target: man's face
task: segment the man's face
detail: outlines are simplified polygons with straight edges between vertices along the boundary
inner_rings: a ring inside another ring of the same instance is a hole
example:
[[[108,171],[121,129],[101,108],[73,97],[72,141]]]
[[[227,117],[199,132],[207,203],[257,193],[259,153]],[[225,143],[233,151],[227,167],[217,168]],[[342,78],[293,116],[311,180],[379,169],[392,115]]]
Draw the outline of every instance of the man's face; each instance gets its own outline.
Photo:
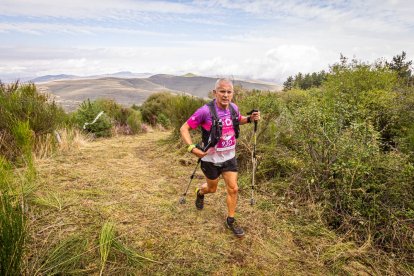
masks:
[[[229,105],[233,97],[234,92],[232,84],[229,82],[220,82],[218,87],[214,90],[214,93],[216,100],[217,105],[222,108],[227,108]]]

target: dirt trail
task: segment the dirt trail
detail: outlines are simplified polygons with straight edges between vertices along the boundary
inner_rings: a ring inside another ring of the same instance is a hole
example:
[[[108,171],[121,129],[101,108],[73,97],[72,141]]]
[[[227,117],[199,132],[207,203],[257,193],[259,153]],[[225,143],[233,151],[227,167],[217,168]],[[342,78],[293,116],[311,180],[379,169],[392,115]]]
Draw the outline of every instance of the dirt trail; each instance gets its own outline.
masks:
[[[240,193],[237,218],[246,231],[246,236],[241,239],[235,237],[223,226],[226,215],[225,192],[222,181],[216,194],[206,196],[205,209],[201,211],[196,210],[194,204],[194,187],[202,182],[201,170],[197,171],[200,178],[194,180],[185,205],[179,205],[178,200],[196,163],[187,166],[181,165],[180,156],[168,147],[158,142],[165,137],[170,133],[156,132],[136,136],[123,136],[89,142],[80,149],[37,162],[40,182],[38,194],[57,194],[61,200],[61,207],[52,212],[47,210],[36,220],[36,230],[40,239],[46,237],[50,233],[59,233],[60,236],[78,231],[82,231],[96,235],[104,222],[109,220],[115,222],[118,235],[130,246],[149,257],[161,262],[163,264],[149,263],[138,269],[137,274],[207,274],[290,275],[329,274],[319,256],[294,242],[294,236],[287,221],[280,217],[277,208],[272,207],[266,208],[250,207],[249,202],[249,191],[245,190]],[[187,154],[184,158],[194,161],[196,160]]]

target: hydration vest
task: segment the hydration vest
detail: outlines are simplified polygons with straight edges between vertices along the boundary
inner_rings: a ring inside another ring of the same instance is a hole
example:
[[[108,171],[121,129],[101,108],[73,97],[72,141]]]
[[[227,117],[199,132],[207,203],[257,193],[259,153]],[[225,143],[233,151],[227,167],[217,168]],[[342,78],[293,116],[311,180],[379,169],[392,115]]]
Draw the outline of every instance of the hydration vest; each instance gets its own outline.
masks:
[[[202,134],[202,139],[204,151],[211,147],[214,147],[219,141],[222,135],[222,129],[223,125],[222,121],[218,116],[216,110],[214,101],[210,101],[207,105],[209,108],[212,121],[212,124],[209,132],[202,127],[201,126]],[[238,115],[231,103],[229,107],[230,109],[233,127],[235,134],[235,138],[238,139],[240,130],[239,124]]]

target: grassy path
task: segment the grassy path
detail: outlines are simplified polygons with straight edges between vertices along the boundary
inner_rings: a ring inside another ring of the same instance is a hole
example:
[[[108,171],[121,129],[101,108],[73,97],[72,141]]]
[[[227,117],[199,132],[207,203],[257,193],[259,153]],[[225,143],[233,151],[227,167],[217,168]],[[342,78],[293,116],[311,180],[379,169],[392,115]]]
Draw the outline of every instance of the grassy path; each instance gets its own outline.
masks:
[[[189,156],[181,157],[159,142],[169,134],[164,132],[155,132],[137,136],[123,136],[90,142],[79,149],[53,158],[37,161],[40,183],[36,196],[47,198],[56,197],[55,204],[45,204],[33,219],[34,243],[40,246],[46,239],[50,242],[70,234],[78,232],[90,237],[97,237],[104,221],[114,221],[119,238],[139,253],[162,263],[147,263],[133,269],[117,265],[115,261],[110,262],[104,272],[108,275],[123,275],[129,273],[171,275],[185,274],[242,275],[327,275],[329,272],[319,252],[309,250],[310,245],[298,242],[291,225],[277,208],[277,204],[253,207],[249,205],[249,191],[245,190],[240,192],[238,211],[238,219],[246,231],[246,236],[241,239],[236,238],[223,226],[226,215],[225,190],[221,181],[217,194],[206,196],[206,205],[203,211],[196,210],[194,206],[194,187],[202,182],[201,169],[193,183],[185,205],[178,204],[178,200],[194,167],[195,159]],[[90,251],[96,261],[87,264],[87,274],[99,274],[99,250]],[[181,165],[180,157],[194,162],[188,166]]]

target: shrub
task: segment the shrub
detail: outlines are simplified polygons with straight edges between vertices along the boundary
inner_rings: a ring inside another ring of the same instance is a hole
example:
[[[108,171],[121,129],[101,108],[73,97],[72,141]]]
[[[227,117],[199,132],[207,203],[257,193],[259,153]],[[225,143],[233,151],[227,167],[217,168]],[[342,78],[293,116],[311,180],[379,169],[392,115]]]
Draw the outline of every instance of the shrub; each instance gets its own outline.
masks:
[[[276,124],[276,120],[281,112],[281,108],[279,96],[273,93],[257,91],[245,91],[239,93],[239,100],[238,104],[240,112],[243,116],[248,116],[245,114],[253,109],[260,109],[262,118],[258,125],[257,138],[257,154],[259,158],[259,163],[268,162],[271,160],[270,159],[274,160],[273,156],[270,152],[276,149],[274,144],[275,140],[274,131]],[[251,165],[251,156],[253,149],[253,133],[254,129],[253,123],[242,126],[238,143],[238,164],[242,170]],[[273,168],[274,162],[271,162],[273,165],[267,164]],[[265,173],[262,169],[260,173]],[[268,159],[268,156],[273,158]]]
[[[84,129],[89,132],[94,134],[97,137],[109,137],[111,134],[112,123],[108,115],[104,114],[100,116],[98,120],[95,123],[91,124],[98,114],[102,111],[98,105],[94,102],[92,102],[88,99],[89,100],[83,102],[75,113],[75,120],[80,128],[86,127]],[[84,124],[89,123],[86,125]]]
[[[166,118],[166,114],[168,114],[168,110],[171,108],[171,104],[175,96],[170,93],[166,92],[161,92],[152,95],[145,101],[141,107],[142,120],[154,126],[162,122],[158,122],[159,118],[162,120]],[[166,123],[166,121],[163,122]]]
[[[16,129],[18,122],[25,122],[30,130],[34,135],[34,139],[51,133],[65,123],[68,118],[63,109],[57,106],[55,102],[47,95],[38,92],[34,84],[27,84],[21,85],[17,82],[8,86],[0,83],[0,152],[10,160],[14,159],[21,154],[21,150],[16,139]]]
[[[114,100],[110,99],[97,99],[94,103],[97,107],[99,109],[105,112],[105,114],[113,120],[116,124],[121,125],[127,125],[127,119],[131,113],[133,109],[126,108],[115,102]]]
[[[169,119],[164,113],[160,113],[157,117],[157,121],[161,126],[165,128],[169,128],[171,124]]]
[[[0,85],[0,129],[10,129],[17,120],[22,121],[28,121],[31,129],[38,135],[49,133],[58,127],[67,118],[62,108],[58,107],[54,101],[50,99],[48,95],[39,93],[34,84],[28,84],[20,85],[16,82],[15,84],[6,86],[3,84]]]
[[[332,228],[348,234],[361,243],[370,240],[378,247],[408,260],[414,253],[414,226],[413,222],[414,206],[414,168],[412,162],[412,121],[414,117],[412,94],[408,88],[401,88],[398,84],[396,73],[378,63],[371,65],[354,61],[334,65],[321,87],[305,91],[294,89],[272,96],[264,96],[248,93],[240,97],[239,106],[243,112],[257,106],[262,113],[258,134],[258,178],[274,181],[280,178],[291,185],[273,187],[285,195],[292,195],[299,203],[308,202],[322,207],[322,219]],[[244,128],[239,144],[240,167],[250,164],[251,142],[251,130]]]
[[[129,116],[127,119],[127,123],[130,128],[132,134],[136,134],[140,132],[141,131],[142,121],[140,112],[134,110]]]
[[[167,111],[167,115],[171,123],[173,129],[172,138],[174,140],[178,140],[180,137],[180,128],[193,113],[200,107],[205,104],[205,100],[192,96],[182,95],[178,95],[171,99],[171,102]]]

